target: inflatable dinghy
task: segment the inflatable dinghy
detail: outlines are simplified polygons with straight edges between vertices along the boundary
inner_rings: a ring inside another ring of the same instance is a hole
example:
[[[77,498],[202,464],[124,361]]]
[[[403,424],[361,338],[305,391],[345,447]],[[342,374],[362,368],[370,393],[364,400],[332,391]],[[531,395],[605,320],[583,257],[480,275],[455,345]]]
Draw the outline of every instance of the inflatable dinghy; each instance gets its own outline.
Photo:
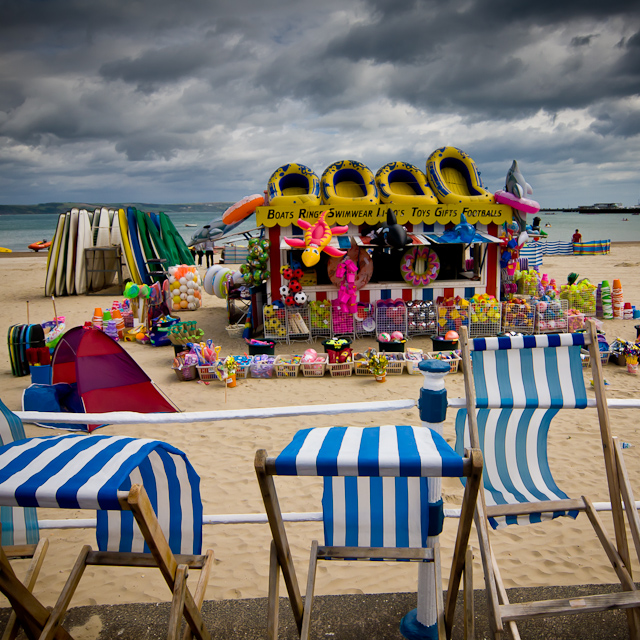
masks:
[[[267,188],[269,203],[274,206],[306,205],[311,206],[320,204],[320,186],[318,177],[310,168],[301,164],[291,163],[279,167],[270,177]]]
[[[428,181],[439,202],[445,204],[471,203],[480,204],[491,204],[495,202],[493,195],[483,187],[475,162],[465,153],[456,147],[443,147],[433,152],[427,160],[426,169]]]
[[[381,203],[411,206],[418,206],[430,204],[439,204],[427,181],[426,175],[413,164],[402,162],[391,162],[380,168],[376,174],[375,179],[379,191]]]
[[[322,203],[327,205],[346,206],[357,204],[379,204],[378,191],[374,176],[370,169],[361,162],[349,160],[343,160],[333,163],[322,173],[321,184]]]

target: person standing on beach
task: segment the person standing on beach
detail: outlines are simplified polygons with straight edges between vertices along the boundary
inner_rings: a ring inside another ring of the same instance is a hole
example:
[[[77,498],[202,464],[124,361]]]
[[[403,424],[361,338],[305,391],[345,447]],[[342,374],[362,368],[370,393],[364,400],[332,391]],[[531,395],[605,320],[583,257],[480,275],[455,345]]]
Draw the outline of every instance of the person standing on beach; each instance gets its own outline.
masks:
[[[205,241],[204,245],[206,258],[207,268],[213,266],[214,262],[214,242],[210,239]]]
[[[572,243],[579,243],[582,241],[582,237],[578,229],[576,229],[575,232],[572,237]]]

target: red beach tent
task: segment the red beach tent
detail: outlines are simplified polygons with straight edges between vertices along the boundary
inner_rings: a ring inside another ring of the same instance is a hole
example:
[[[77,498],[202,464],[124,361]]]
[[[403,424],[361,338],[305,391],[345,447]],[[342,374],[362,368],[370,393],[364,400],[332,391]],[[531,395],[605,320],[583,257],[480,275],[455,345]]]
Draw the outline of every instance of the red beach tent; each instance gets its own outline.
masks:
[[[58,343],[52,357],[52,384],[61,383],[77,384],[77,392],[81,399],[87,413],[97,413],[119,411],[130,411],[142,413],[157,413],[178,412],[178,408],[163,395],[148,376],[121,345],[96,328],[75,327],[66,332]],[[89,431],[93,430],[98,425],[89,425]]]

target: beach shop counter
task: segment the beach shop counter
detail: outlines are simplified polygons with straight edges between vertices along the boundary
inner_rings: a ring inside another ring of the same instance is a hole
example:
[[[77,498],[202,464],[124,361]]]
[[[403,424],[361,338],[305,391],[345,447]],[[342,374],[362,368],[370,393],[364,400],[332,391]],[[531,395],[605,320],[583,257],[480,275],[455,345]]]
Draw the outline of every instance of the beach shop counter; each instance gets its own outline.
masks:
[[[311,310],[322,301],[337,301],[340,291],[335,274],[337,260],[321,251],[319,263],[310,268],[303,266],[301,258],[303,249],[291,248],[284,238],[303,238],[305,232],[295,223],[302,219],[314,224],[326,210],[325,220],[331,228],[348,225],[348,233],[331,237],[330,246],[349,252],[348,256],[357,263],[359,272],[365,268],[371,272],[368,281],[355,292],[360,319],[364,318],[364,310],[385,303],[423,301],[434,304],[438,299],[472,298],[475,294],[489,294],[498,298],[500,291],[500,249],[499,226],[512,221],[512,210],[509,206],[497,204],[468,205],[432,205],[419,208],[393,205],[397,223],[405,227],[411,244],[402,249],[377,245],[368,234],[376,228],[386,225],[389,205],[354,204],[347,208],[326,205],[303,207],[257,207],[256,223],[265,228],[265,236],[270,240],[269,259],[270,276],[266,284],[265,320],[273,314],[273,303],[284,299],[280,289],[289,282],[281,273],[281,267],[298,263],[305,274],[300,280]],[[437,276],[427,284],[415,285],[410,274],[403,274],[402,267],[410,250],[424,257],[434,253],[439,264]],[[471,242],[452,242],[452,237],[465,222],[475,227],[475,234]],[[332,333],[365,333],[356,321],[353,332],[346,324],[344,332],[334,325]],[[281,332],[272,332],[265,324],[265,337],[284,338]],[[440,332],[423,326],[424,331],[408,331],[412,333],[434,334]],[[302,307],[287,307],[289,314],[303,311]],[[358,272],[356,283],[361,286],[363,279]],[[387,329],[378,325],[378,331]]]

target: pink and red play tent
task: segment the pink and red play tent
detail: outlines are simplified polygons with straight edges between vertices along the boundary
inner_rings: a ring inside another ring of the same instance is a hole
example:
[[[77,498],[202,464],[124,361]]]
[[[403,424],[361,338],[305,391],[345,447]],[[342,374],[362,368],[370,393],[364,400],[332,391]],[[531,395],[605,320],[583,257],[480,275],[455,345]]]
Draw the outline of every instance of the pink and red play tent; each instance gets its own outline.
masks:
[[[81,327],[75,327],[66,332],[59,341],[52,357],[52,384],[61,383],[77,384],[77,392],[81,399],[86,413],[97,413],[119,411],[130,411],[142,413],[157,413],[177,412],[178,410],[157,388],[148,376],[125,350],[122,346],[98,329]],[[89,425],[89,431],[93,430],[97,425]]]

